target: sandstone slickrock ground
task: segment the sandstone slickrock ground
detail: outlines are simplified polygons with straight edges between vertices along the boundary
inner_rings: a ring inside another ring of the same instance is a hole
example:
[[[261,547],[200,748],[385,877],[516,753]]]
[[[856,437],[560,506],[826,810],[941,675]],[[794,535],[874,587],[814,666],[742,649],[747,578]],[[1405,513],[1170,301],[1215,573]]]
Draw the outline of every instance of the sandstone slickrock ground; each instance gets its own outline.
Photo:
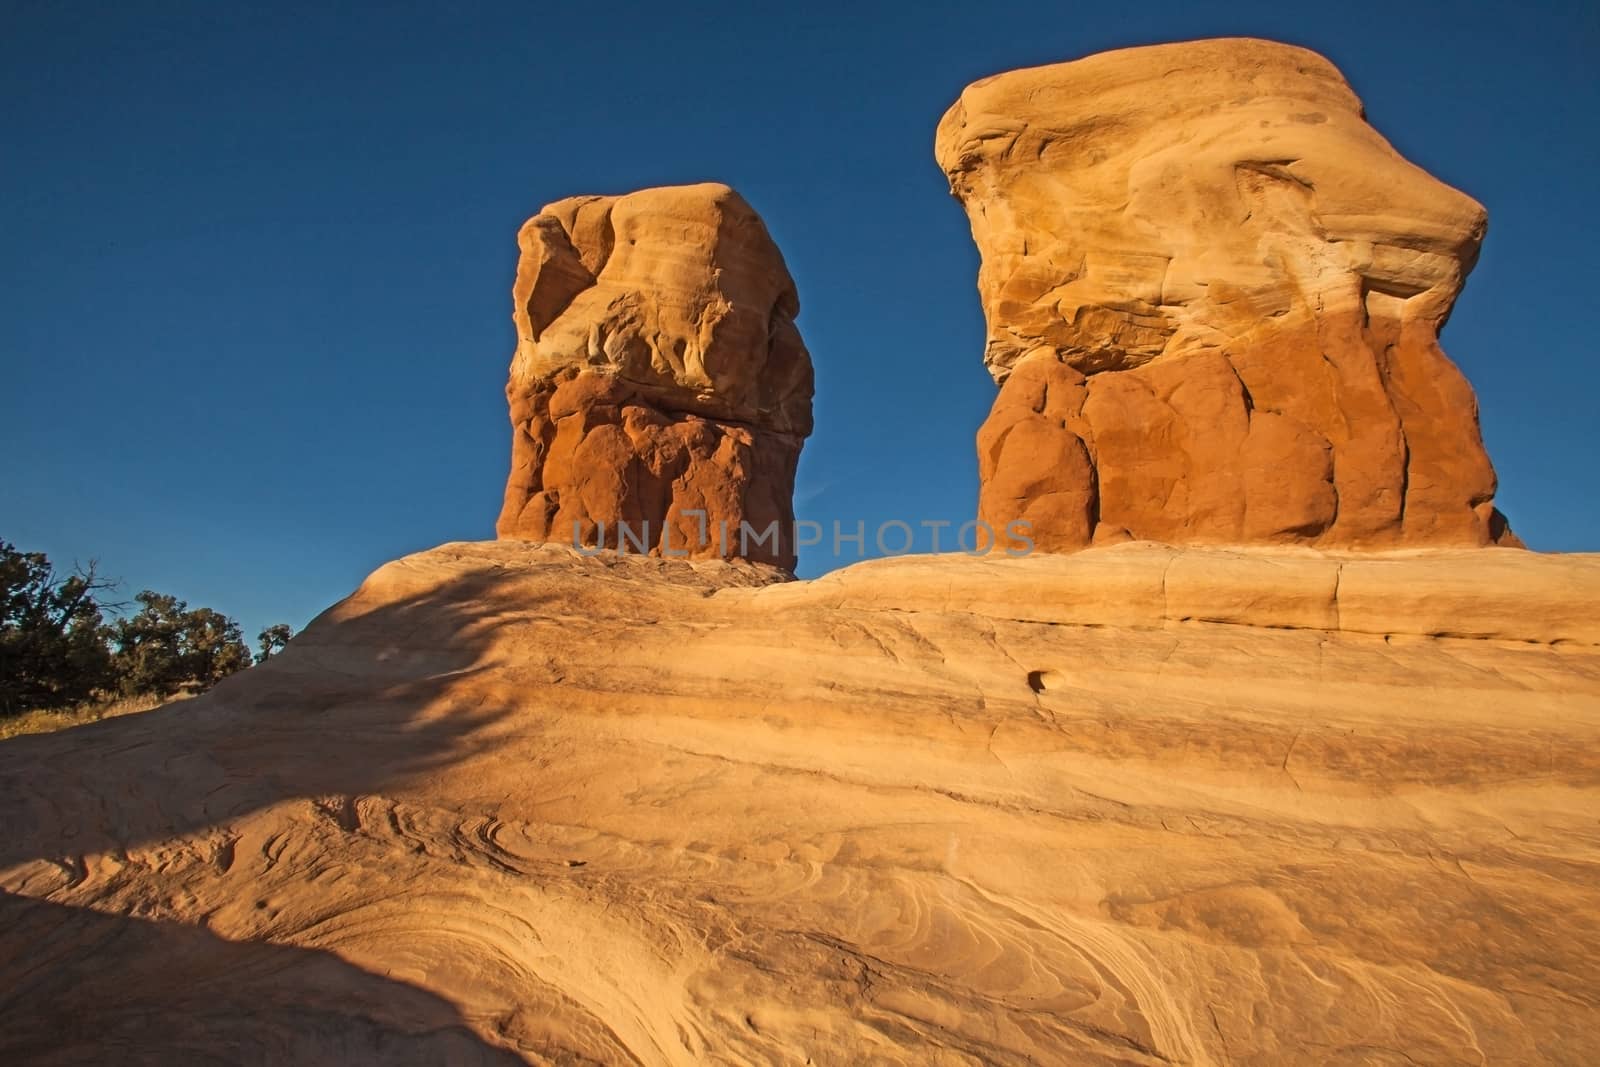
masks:
[[[448,545],[387,565],[273,659],[183,706],[1,745],[0,1062],[275,1062],[988,1064],[1589,1063],[1600,1057],[1600,557],[1475,550],[1354,556],[1128,545],[1018,560],[922,557],[867,563],[803,584],[751,563],[580,556],[569,548],[501,542]]]
[[[500,537],[641,549],[703,558],[731,554],[790,567],[794,565],[792,490],[801,446],[812,428],[812,366],[794,322],[799,300],[781,255],[756,212],[736,192],[718,183],[644,190],[619,197],[581,196],[550,204],[523,226],[513,300],[518,343],[507,388],[513,431],[512,465],[497,531]],[[620,546],[621,522],[636,541]],[[741,521],[757,533],[740,541]],[[759,540],[774,523],[778,532]]]
[[[989,326],[985,361],[1002,389],[979,437],[981,517],[999,531],[1014,519],[1030,520],[1038,547],[1059,552],[1128,537],[1182,543],[1297,543],[1351,547],[1516,543],[1492,502],[1497,480],[1481,441],[1473,390],[1438,346],[1438,333],[1477,257],[1487,220],[1482,206],[1406,161],[1365,121],[1360,101],[1331,63],[1308,50],[1259,40],[1225,39],[1129,49],[983,79],[966,89],[937,127],[936,156],[968,214],[982,261],[977,283]]]

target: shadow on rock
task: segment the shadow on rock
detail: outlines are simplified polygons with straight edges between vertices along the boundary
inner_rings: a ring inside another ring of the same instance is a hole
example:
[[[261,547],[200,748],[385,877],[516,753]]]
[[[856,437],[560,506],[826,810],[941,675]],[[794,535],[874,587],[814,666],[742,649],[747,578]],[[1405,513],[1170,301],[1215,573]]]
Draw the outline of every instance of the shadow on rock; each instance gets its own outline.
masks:
[[[198,927],[115,916],[0,893],[0,923],[7,932],[0,940],[0,1061],[16,1064],[390,1063],[521,1064],[520,1056],[488,1045],[469,1030],[459,1012],[443,999],[409,985],[362,971],[330,953],[259,942],[228,942]]]
[[[531,606],[496,593],[493,573],[470,571],[428,582],[377,582],[384,569],[353,596],[323,614],[279,658],[235,676],[198,699],[58,733],[13,739],[0,746],[0,887],[46,897],[72,896],[99,857],[125,860],[131,851],[201,832],[288,800],[380,794],[466,758],[493,742],[483,732],[512,709],[475,686],[500,619]],[[10,1063],[175,1062],[522,1062],[474,1037],[450,1003],[414,987],[370,974],[326,952],[253,941],[225,941],[199,926],[147,921],[5,892],[0,933],[0,1060]]]

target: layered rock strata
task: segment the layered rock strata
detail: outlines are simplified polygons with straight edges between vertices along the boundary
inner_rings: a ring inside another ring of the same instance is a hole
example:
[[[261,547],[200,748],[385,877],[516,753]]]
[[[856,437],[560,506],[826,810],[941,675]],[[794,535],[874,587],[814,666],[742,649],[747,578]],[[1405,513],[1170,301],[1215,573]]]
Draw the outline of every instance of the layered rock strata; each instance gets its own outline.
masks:
[[[807,583],[750,563],[581,556],[569,547],[506,542],[448,545],[387,565],[274,658],[192,701],[46,736],[0,741],[0,1062],[806,1064],[1576,1064],[1600,1062],[1600,640],[1600,559],[1472,550],[1332,555],[1304,549],[1222,550],[1131,544],[1022,559],[918,556],[864,563]]]
[[[560,542],[663,555],[742,557],[792,568],[794,562],[792,492],[798,456],[811,427],[812,366],[794,322],[799,300],[781,254],[755,211],[726,185],[706,184],[645,190],[619,197],[582,196],[550,204],[521,228],[513,314],[518,340],[507,389],[513,433],[512,464],[496,534],[502,538]]]
[[[986,365],[1002,388],[979,436],[981,517],[996,529],[1028,519],[1039,547],[1060,552],[1127,537],[1179,543],[1299,543],[1333,547],[1515,543],[1492,501],[1497,481],[1480,436],[1475,394],[1438,344],[1438,334],[1478,253],[1487,219],[1479,204],[1404,160],[1364,119],[1362,105],[1338,71],[1312,51],[1257,40],[1231,39],[1137,48],[987,78],[967,88],[938,124],[936,156],[967,213],[982,258],[978,286],[987,321]]]

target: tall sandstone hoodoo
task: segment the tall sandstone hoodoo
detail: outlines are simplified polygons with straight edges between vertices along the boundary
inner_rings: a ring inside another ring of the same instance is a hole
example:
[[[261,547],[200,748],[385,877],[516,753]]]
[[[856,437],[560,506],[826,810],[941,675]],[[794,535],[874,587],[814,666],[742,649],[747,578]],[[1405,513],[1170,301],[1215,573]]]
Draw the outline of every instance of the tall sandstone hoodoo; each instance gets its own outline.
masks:
[[[1041,550],[1066,551],[1125,537],[1181,543],[1300,543],[1331,547],[1517,544],[1491,502],[1497,481],[1481,440],[1474,392],[1439,347],[1438,334],[1478,253],[1487,220],[1482,206],[1406,161],[1365,121],[1361,103],[1332,64],[1304,48],[1234,38],[1138,48],[987,78],[967,88],[938,124],[936,156],[969,217],[982,260],[978,284],[987,322],[986,364],[1002,389],[979,435],[980,517],[997,530],[1024,518]]]
[[[503,539],[562,542],[695,558],[736,557],[794,567],[792,492],[799,453],[812,428],[813,367],[794,322],[799,300],[781,254],[758,215],[734,190],[716,183],[644,190],[623,196],[580,196],[551,203],[521,228],[513,316],[519,338],[507,388],[513,432],[512,464],[496,535]]]

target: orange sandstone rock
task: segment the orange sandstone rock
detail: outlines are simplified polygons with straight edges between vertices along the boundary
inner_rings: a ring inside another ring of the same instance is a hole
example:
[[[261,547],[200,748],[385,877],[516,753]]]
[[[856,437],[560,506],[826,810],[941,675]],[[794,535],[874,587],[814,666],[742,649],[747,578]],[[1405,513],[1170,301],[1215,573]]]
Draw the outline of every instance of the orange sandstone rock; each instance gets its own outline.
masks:
[[[501,538],[597,545],[656,555],[739,556],[792,568],[792,488],[801,445],[811,429],[812,366],[794,322],[799,301],[782,257],[756,212],[734,191],[718,183],[647,190],[619,197],[577,197],[550,204],[519,233],[521,255],[513,294],[518,343],[507,388],[513,431],[512,467],[496,532]]]
[[[1013,519],[1029,519],[1038,548],[1062,552],[1120,536],[1174,542],[1303,543],[1337,547],[1517,543],[1491,502],[1497,483],[1481,439],[1473,390],[1438,346],[1438,334],[1478,253],[1487,220],[1481,205],[1408,163],[1364,119],[1360,102],[1334,67],[1312,51],[1236,38],[1138,48],[983,79],[969,87],[939,123],[935,152],[969,218],[982,258],[978,286],[989,326],[985,361],[1002,390],[979,436],[980,516],[998,531]]]
[[[504,541],[448,544],[386,565],[272,658],[188,702],[0,745],[0,1064],[581,1064],[1058,1065],[1597,1064],[1600,1048],[1600,556],[1419,548],[1371,552],[1130,544],[1025,558],[917,555],[863,562],[807,583],[747,561],[582,557],[569,546]]]

